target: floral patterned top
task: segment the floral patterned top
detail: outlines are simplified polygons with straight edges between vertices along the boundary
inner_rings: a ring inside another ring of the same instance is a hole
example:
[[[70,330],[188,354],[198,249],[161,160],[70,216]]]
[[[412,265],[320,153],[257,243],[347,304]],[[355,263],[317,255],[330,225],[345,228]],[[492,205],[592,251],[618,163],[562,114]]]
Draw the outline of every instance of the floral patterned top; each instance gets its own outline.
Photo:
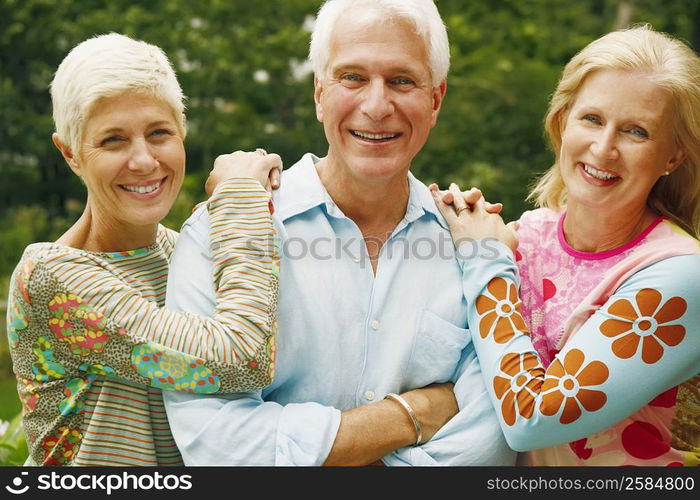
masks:
[[[699,395],[700,338],[696,326],[700,320],[700,244],[671,223],[659,218],[633,242],[610,252],[594,254],[578,252],[566,244],[562,229],[563,216],[546,208],[523,214],[518,232],[519,246],[516,255],[500,243],[496,258],[490,250],[479,258],[462,261],[465,297],[471,305],[469,323],[474,326],[473,338],[490,394],[509,444],[516,450],[529,452],[521,455],[520,463],[534,465],[700,465],[700,416]],[[564,344],[560,342],[567,318],[611,269],[660,239],[668,239],[670,246],[680,237],[691,251],[641,268],[625,279]]]
[[[251,179],[231,179],[221,184],[209,201],[217,306],[215,317],[207,318],[164,309],[168,264],[178,234],[159,225],[156,243],[150,247],[121,252],[95,253],[51,243],[32,244],[27,248],[12,277],[8,305],[8,335],[19,394],[23,404],[23,423],[30,450],[29,463],[48,465],[182,465],[182,461],[171,434],[162,401],[161,389],[212,394],[254,390],[270,384],[273,374],[279,258],[268,205],[269,196],[258,182]]]

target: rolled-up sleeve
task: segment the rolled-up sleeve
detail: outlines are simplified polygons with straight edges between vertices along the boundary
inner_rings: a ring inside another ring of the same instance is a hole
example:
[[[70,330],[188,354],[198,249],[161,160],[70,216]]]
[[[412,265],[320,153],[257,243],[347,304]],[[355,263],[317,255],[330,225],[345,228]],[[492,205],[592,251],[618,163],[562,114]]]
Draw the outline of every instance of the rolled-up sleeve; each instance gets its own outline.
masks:
[[[280,465],[317,466],[324,462],[332,446],[340,420],[340,411],[313,403],[282,405],[272,402],[264,402],[258,393],[244,393],[212,397],[171,392],[166,392],[164,397],[171,428],[177,444],[186,465],[254,465],[263,466]]]

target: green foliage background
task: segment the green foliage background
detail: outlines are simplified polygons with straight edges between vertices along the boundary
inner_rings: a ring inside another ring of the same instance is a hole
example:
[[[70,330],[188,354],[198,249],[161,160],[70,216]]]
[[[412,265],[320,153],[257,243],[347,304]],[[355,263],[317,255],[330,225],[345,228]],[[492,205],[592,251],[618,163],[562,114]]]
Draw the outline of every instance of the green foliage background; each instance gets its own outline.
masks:
[[[170,56],[188,99],[188,171],[183,190],[165,224],[176,229],[185,220],[195,202],[203,198],[203,182],[216,155],[238,149],[262,148],[281,154],[288,167],[308,150],[323,156],[326,146],[321,126],[316,122],[312,99],[312,77],[305,62],[311,22],[321,0],[153,0],[147,3],[122,0],[0,0],[0,315],[3,311],[9,276],[24,247],[31,242],[53,240],[68,228],[82,210],[85,194],[81,183],[72,175],[51,143],[52,123],[48,85],[57,66],[72,46],[93,35],[115,31],[158,45]],[[588,42],[615,28],[646,21],[700,48],[700,2],[692,0],[436,0],[450,35],[452,62],[446,98],[439,122],[423,152],[416,158],[412,170],[422,181],[480,186],[491,201],[503,201],[505,219],[514,219],[527,207],[523,199],[534,177],[549,167],[552,156],[546,148],[541,125],[547,101],[564,64]],[[7,418],[20,407],[16,397],[3,385],[0,389],[1,418]],[[12,377],[5,337],[0,331],[0,379]]]

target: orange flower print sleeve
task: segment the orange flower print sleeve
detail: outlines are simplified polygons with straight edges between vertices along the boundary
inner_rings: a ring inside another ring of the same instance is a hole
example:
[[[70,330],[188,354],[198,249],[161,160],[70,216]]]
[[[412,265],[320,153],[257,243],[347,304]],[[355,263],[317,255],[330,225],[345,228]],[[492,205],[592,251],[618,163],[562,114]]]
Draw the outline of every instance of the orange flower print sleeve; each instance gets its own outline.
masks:
[[[676,346],[685,338],[686,331],[684,326],[676,323],[687,311],[687,301],[681,297],[673,297],[662,304],[662,294],[657,290],[652,288],[646,288],[636,293],[633,301],[623,298],[615,300],[607,310],[612,317],[604,322],[599,329],[606,336],[614,340],[612,344],[612,350],[618,358],[628,359],[640,353],[643,363],[654,364],[662,358],[665,346]]]
[[[700,256],[694,255],[670,258],[654,264],[631,276],[587,321],[556,356],[546,370],[538,358],[522,315],[518,293],[519,279],[511,250],[499,244],[499,254],[461,260],[464,293],[469,307],[469,324],[488,390],[508,443],[514,450],[523,451],[567,443],[590,435],[612,426],[635,412],[665,391],[696,375],[700,367],[700,275]]]

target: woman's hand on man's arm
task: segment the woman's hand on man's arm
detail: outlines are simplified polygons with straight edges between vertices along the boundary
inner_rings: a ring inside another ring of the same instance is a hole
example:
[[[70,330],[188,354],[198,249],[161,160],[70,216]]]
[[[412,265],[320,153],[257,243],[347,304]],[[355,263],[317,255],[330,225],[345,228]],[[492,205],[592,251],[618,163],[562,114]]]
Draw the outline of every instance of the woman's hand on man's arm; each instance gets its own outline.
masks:
[[[206,193],[209,197],[221,182],[233,178],[252,178],[259,181],[268,191],[279,187],[280,179],[280,173],[282,169],[282,161],[279,155],[259,150],[255,152],[236,151],[232,153],[218,156],[205,184]]]

